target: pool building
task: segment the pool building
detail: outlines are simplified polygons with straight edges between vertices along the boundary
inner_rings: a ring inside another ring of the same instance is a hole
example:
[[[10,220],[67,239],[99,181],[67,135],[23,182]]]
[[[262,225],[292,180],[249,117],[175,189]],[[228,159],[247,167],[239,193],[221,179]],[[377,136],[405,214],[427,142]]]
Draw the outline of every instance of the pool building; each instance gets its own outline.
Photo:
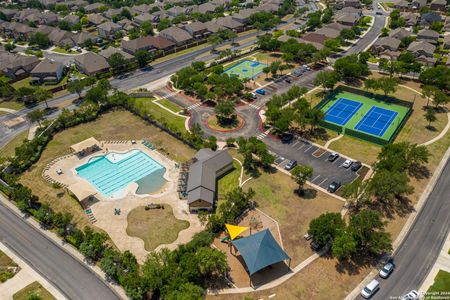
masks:
[[[216,198],[216,186],[217,178],[221,176],[233,168],[233,159],[227,150],[213,151],[210,149],[201,149],[196,154],[194,158],[194,163],[190,165],[188,176],[187,189],[187,200],[190,212],[207,211],[211,211],[213,210]]]

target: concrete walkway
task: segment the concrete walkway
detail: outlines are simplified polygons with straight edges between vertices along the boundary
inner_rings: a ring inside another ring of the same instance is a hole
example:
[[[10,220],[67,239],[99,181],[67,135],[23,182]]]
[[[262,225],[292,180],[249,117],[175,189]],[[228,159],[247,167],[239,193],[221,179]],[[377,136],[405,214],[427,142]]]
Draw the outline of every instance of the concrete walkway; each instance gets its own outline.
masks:
[[[12,251],[0,242],[0,250],[6,254],[9,257],[19,266],[21,270],[12,278],[3,283],[0,284],[0,299],[7,300],[13,300],[13,295],[25,287],[34,282],[37,281],[57,299],[62,300],[66,299],[58,290],[39,274],[35,271]]]
[[[431,144],[439,140],[444,137],[450,128],[450,113],[447,113],[448,121],[446,127],[442,130],[440,134],[434,138],[420,145],[426,146]]]
[[[446,241],[443,246],[439,255],[433,267],[422,285],[419,290],[421,292],[425,293],[430,287],[434,282],[434,280],[439,270],[442,270],[447,272],[450,273],[450,256],[449,252],[450,248],[450,231],[447,236]]]
[[[7,108],[1,108],[0,106],[0,111],[8,113],[13,113],[17,112],[16,110]]]
[[[328,149],[331,143],[340,139],[345,135],[341,134],[336,137],[332,139],[328,140],[324,146],[324,148]]]

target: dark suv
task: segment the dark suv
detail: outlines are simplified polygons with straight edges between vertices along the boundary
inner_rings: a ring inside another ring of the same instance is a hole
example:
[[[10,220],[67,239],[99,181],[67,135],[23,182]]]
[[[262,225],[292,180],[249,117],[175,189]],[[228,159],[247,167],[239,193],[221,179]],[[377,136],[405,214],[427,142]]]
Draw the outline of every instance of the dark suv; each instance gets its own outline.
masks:
[[[293,169],[297,164],[297,161],[295,160],[290,160],[285,166],[285,168],[284,166],[285,170],[289,171]]]
[[[360,161],[357,161],[353,163],[351,167],[351,170],[356,172],[357,171],[361,168],[362,164]]]
[[[328,161],[332,162],[336,160],[339,156],[339,154],[335,152],[332,152],[328,157]]]
[[[339,182],[335,181],[333,182],[329,185],[327,190],[329,191],[327,192],[333,193],[337,191],[341,185],[341,183]]]

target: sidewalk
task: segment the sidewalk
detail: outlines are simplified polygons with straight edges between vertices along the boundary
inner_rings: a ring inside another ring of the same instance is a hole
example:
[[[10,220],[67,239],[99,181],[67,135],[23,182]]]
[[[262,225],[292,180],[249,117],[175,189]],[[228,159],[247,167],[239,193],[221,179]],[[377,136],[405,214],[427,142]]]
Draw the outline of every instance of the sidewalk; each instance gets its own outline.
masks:
[[[419,290],[421,292],[425,293],[430,287],[434,282],[434,280],[439,270],[442,270],[450,273],[450,256],[449,252],[450,248],[450,231],[447,236],[446,241],[443,246],[437,259],[433,267],[426,278]]]
[[[5,282],[0,284],[0,299],[9,300],[13,300],[13,295],[25,287],[34,282],[37,281],[57,299],[60,300],[65,300],[66,298],[52,285],[48,281],[35,271],[31,267],[8,248],[4,244],[0,242],[0,251],[4,252],[7,256],[11,258],[21,269],[14,277],[10,279]]]

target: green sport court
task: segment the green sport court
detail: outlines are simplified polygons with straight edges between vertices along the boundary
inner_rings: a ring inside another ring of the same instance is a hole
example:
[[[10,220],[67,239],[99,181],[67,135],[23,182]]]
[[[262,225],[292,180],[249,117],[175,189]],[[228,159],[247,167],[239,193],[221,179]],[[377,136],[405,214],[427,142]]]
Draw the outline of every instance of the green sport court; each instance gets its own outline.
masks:
[[[339,128],[348,134],[373,142],[378,141],[382,143],[390,142],[410,110],[409,107],[382,101],[345,91],[341,91],[333,95],[322,104],[319,108],[325,113],[324,122],[334,125],[333,127]]]
[[[248,60],[244,60],[224,70],[224,73],[228,74],[230,76],[238,76],[240,79],[253,78],[260,74],[267,65],[267,64],[262,63],[257,61]]]

